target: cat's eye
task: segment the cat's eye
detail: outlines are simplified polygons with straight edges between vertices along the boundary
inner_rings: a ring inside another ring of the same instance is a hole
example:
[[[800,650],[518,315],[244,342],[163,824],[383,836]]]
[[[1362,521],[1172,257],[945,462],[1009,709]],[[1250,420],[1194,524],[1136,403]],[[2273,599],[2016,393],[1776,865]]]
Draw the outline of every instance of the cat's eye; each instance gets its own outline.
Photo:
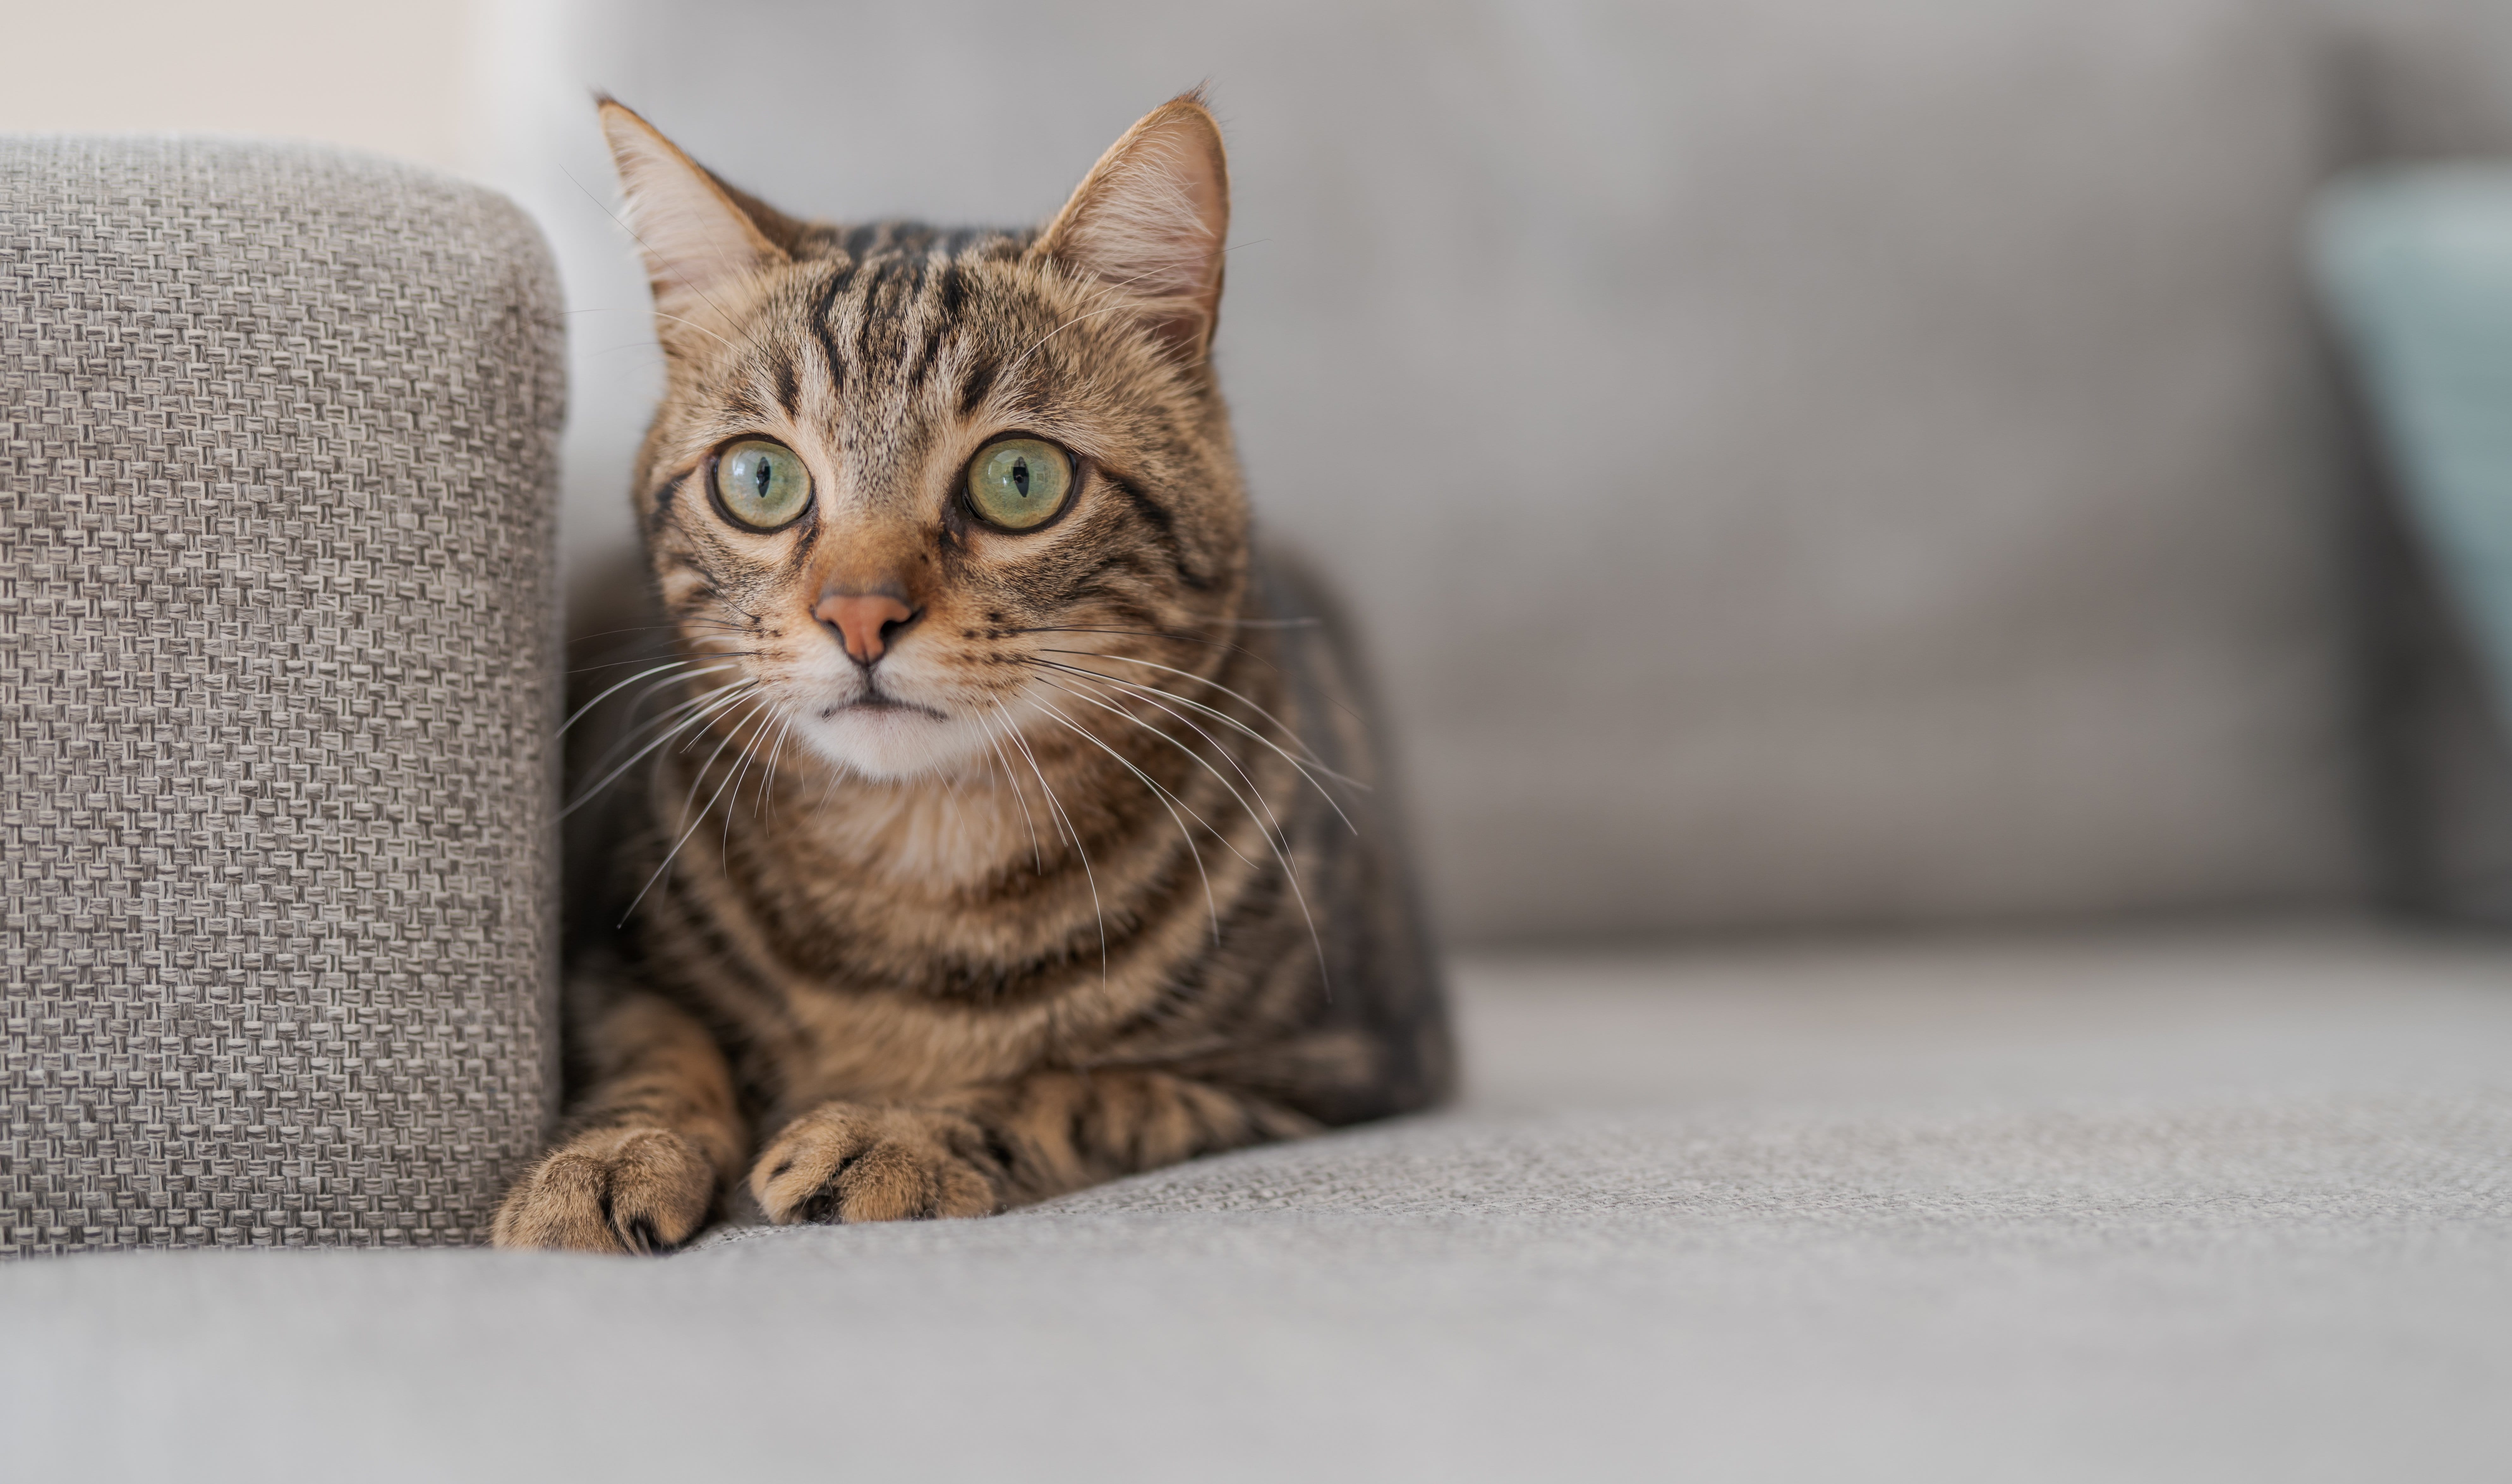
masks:
[[[967,500],[974,513],[990,524],[1008,530],[1025,530],[1040,526],[1062,511],[1074,482],[1071,457],[1055,445],[1034,438],[1005,438],[985,447],[970,464],[967,476]]]
[[[723,512],[738,525],[760,531],[772,530],[793,523],[808,505],[811,489],[809,475],[797,454],[779,443],[752,438],[734,443],[720,450],[714,462],[714,493]]]

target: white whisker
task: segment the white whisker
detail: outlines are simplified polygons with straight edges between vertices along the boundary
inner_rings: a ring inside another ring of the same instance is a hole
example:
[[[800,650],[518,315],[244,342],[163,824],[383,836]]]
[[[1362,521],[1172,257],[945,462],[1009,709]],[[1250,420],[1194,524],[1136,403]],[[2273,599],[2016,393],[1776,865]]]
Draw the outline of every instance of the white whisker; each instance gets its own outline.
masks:
[[[985,726],[989,743],[997,761],[1001,764],[1005,778],[1015,795],[1033,841],[1034,869],[1037,874],[1043,876],[1042,850],[1035,826],[1035,820],[1026,801],[1025,791],[1021,786],[998,736],[992,719],[981,718],[981,723]],[[997,702],[997,711],[1002,708]]]
[[[1042,647],[1040,653],[1058,653],[1105,659],[1154,668],[1198,683],[1236,700],[1276,726],[1307,755],[1307,761],[1324,774],[1350,786],[1360,788],[1365,786],[1333,770],[1282,721],[1241,693],[1213,680],[1179,668],[1119,654]],[[1186,700],[1171,691],[1162,692],[1182,701]]]
[[[776,740],[770,750],[763,773],[763,784],[755,811],[756,816],[764,819],[766,803],[773,795],[778,765],[782,752],[792,734],[796,715],[790,707],[782,710]]]
[[[1077,828],[1067,815],[1028,744],[1016,727],[1007,727],[1011,740],[1027,759],[1040,783],[1049,808],[1058,818],[1071,839],[1084,869],[1085,879],[1092,896],[1100,940],[1104,984],[1110,972],[1104,910],[1095,886],[1095,877]],[[1002,702],[995,701],[996,710],[1003,711]],[[1006,711],[1003,718],[1008,722],[1010,719]]]
[[[1217,947],[1222,939],[1217,910],[1208,874],[1193,836],[1179,812],[1183,802],[1103,740],[1074,722],[1051,705],[1041,702],[1040,706],[1059,722],[1101,749],[1143,782],[1172,817],[1197,865],[1207,904],[1214,943]],[[1185,810],[1218,840],[1220,833],[1189,805]]]
[[[737,701],[756,687],[756,682],[736,682],[674,710],[695,705],[700,708],[674,724],[613,770],[575,801],[563,808],[559,817],[563,819],[596,797],[641,761],[718,711]]]
[[[558,734],[563,735],[595,707],[617,691],[648,678],[685,667],[691,662],[685,660],[677,660],[649,669],[610,686],[580,707],[566,720],[558,729]],[[692,679],[697,676],[716,673],[733,667],[726,665],[694,672],[680,679]]]
[[[1359,834],[1356,826],[1322,783],[1296,758],[1271,740],[1219,710],[1161,687],[1154,687],[1061,663],[1032,658],[1025,662],[1074,675],[1085,676],[1148,700],[1155,694],[1203,713],[1237,730],[1281,757],[1311,784],[1354,836]],[[1328,776],[1354,788],[1365,787],[1319,763],[1319,767]]]
[[[728,776],[726,785],[720,785],[715,795],[711,796],[707,804],[688,825],[637,895],[623,912],[619,921],[623,926],[644,897],[668,870],[679,852],[722,797],[725,789],[731,781]],[[698,771],[698,779],[701,784],[706,766],[711,766],[716,757],[720,757],[723,749],[740,729],[737,723],[732,734],[728,734]],[[696,785],[693,785],[689,798],[694,801]],[[686,813],[686,801],[684,807]]]
[[[1248,795],[1243,795],[1206,760],[1180,741],[1138,718],[1092,696],[1047,680],[1040,680],[1040,683],[1113,713],[1124,720],[1151,732],[1179,750],[1192,761],[1212,774],[1232,796],[1252,823],[1257,821],[1258,809],[1262,809],[1265,818],[1260,824],[1260,833],[1267,838],[1269,846],[1273,845],[1277,833],[1285,842],[1288,835],[1282,833],[1271,807],[1256,785],[1227,753],[1223,752],[1224,760],[1230,762],[1248,787]],[[1216,839],[1244,863],[1254,867],[1257,863],[1242,852],[1216,828],[1213,832]],[[1255,801],[1250,803],[1251,795]]]
[[[1317,957],[1323,990],[1330,999],[1332,989],[1330,973],[1322,947],[1322,940],[1315,922],[1313,914],[1305,899],[1305,893],[1300,881],[1297,870],[1289,858],[1287,834],[1277,840],[1276,835],[1281,829],[1275,817],[1269,803],[1264,801],[1262,791],[1256,788],[1251,777],[1248,781],[1250,791],[1264,807],[1266,818],[1274,823],[1275,828],[1270,831],[1260,826],[1260,832],[1284,871],[1286,879],[1301,910]],[[1181,742],[1126,712],[1066,688],[1050,681],[1041,683],[1074,695],[1079,699],[1088,700],[1104,709],[1110,710],[1169,742],[1212,773],[1237,801],[1252,822],[1256,820],[1256,810],[1248,804],[1245,798],[1239,796],[1237,790],[1209,763]],[[1246,857],[1216,831],[1216,837],[1244,862]],[[1244,770],[1240,769],[1243,778]],[[1216,742],[1216,750],[1220,750]]]
[[[739,785],[757,756],[759,745],[766,739],[772,729],[772,724],[758,727],[744,746],[738,761],[730,804],[724,810],[724,827],[720,843],[720,858],[728,861],[730,825],[738,807]],[[782,717],[782,708],[771,699],[765,704],[764,712],[772,722]],[[754,712],[753,721],[760,714]]]
[[[1287,840],[1287,835],[1259,785],[1228,745],[1198,724],[1193,717],[1165,705],[1160,698],[1165,692],[1155,693],[1130,687],[1127,683],[1073,667],[1055,665],[1055,669],[1071,678],[1091,682],[1122,700],[1142,700],[1185,726],[1213,750],[1240,780],[1262,809],[1271,832]],[[1211,764],[1188,747],[1187,753],[1211,771]],[[1156,727],[1152,729],[1182,748],[1186,745]],[[1119,710],[1138,724],[1149,724]],[[1250,808],[1245,800],[1241,800],[1242,810]]]

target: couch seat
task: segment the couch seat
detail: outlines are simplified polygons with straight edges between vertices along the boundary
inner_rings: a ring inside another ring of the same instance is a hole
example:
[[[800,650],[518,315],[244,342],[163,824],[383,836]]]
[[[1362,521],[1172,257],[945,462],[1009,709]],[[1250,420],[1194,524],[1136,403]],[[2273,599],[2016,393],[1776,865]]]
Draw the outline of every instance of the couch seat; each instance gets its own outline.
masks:
[[[796,1230],[730,1228],[662,1262],[452,1250],[151,1252],[26,1261],[0,1269],[0,1436],[16,1478],[707,1479],[761,1475],[1119,1479],[1677,1477],[1707,1480],[2480,1479],[2512,1467],[2512,945],[2333,923],[2271,923],[2113,934],[1467,957],[1456,968],[1473,1091],[1455,1111],[1167,1170],[993,1221]]]

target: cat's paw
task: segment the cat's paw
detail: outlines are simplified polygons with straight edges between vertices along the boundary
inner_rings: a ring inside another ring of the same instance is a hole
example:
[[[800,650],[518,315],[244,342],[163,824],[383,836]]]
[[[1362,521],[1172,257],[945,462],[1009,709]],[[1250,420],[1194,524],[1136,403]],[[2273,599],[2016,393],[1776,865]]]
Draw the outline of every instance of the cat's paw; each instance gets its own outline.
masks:
[[[491,1237],[494,1246],[648,1254],[670,1251],[696,1233],[712,1207],[717,1178],[705,1157],[687,1138],[661,1128],[600,1129],[581,1134],[551,1152],[507,1194],[494,1219]]]
[[[980,1131],[970,1121],[949,1113],[838,1103],[825,1105],[787,1125],[768,1145],[754,1167],[749,1186],[764,1213],[775,1224],[848,1223],[983,1216],[1001,1209],[999,1162],[987,1151]]]

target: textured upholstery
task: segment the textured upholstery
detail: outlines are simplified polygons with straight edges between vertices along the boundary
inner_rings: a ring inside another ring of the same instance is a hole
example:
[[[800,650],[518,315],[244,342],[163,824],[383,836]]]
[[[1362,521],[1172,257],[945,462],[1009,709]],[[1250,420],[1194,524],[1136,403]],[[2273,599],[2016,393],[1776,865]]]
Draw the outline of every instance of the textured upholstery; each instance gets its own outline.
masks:
[[[534,228],[510,204],[485,191],[383,162],[267,145],[39,137],[0,139],[0,1251],[172,1244],[430,1243],[476,1239],[504,1179],[541,1135],[554,1053],[550,726],[555,699],[551,509],[564,389],[556,283]]]
[[[642,332],[631,247],[584,190],[609,178],[580,87],[598,80],[741,183],[800,212],[1001,220],[1042,215],[1141,108],[1206,77],[1231,134],[1236,212],[1219,350],[1263,520],[1315,551],[1365,620],[1399,723],[1437,908],[1452,930],[1479,936],[1955,919],[2348,899],[2365,891],[2346,522],[2295,238],[2343,114],[2322,24],[2304,0],[1912,1],[1295,1],[1257,7],[1108,0],[794,5],[777,0],[598,0],[549,9],[550,127],[514,132],[587,311],[585,478],[569,542],[630,539],[619,495],[652,360],[620,350]],[[815,81],[769,107],[689,59],[738,32],[812,58]],[[1049,91],[974,81],[1054,76]]]
[[[2189,1481],[2500,1480],[2512,1365],[2512,1009],[2501,948],[2279,933],[2165,941],[1927,946],[1467,963],[1460,1024],[1480,1083],[1467,1110],[1173,1168],[995,1221],[757,1231],[662,1262],[513,1253],[194,1253],[13,1266],[0,1274],[0,1438],[25,1477],[213,1481],[823,1478],[1196,1480]]]

